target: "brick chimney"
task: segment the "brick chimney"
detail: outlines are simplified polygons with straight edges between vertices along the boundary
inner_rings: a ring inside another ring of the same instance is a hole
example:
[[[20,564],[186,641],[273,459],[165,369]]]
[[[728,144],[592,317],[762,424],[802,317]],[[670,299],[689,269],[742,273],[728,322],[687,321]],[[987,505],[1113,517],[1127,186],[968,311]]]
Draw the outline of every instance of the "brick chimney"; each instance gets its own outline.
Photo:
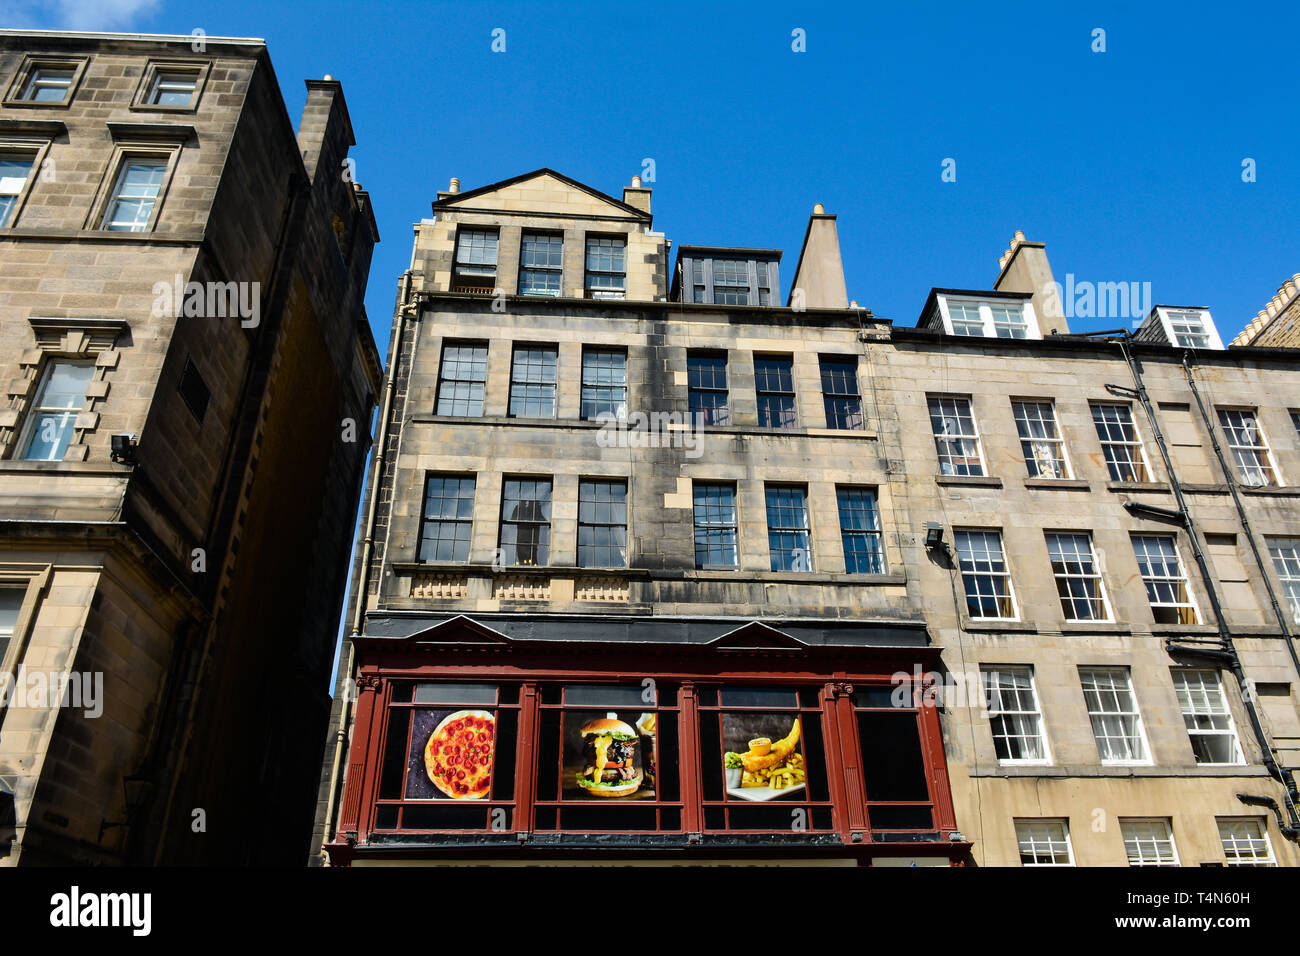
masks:
[[[823,204],[817,203],[809,221],[787,304],[792,307],[842,309],[849,308],[838,237],[835,215],[825,213]]]
[[[1061,334],[1069,334],[1068,323],[1063,313],[1061,299],[1045,250],[1045,243],[1027,241],[1024,232],[1017,230],[1009,247],[999,259],[1000,273],[993,287],[995,291],[1032,293],[1032,301],[1041,331],[1045,335],[1055,331]]]

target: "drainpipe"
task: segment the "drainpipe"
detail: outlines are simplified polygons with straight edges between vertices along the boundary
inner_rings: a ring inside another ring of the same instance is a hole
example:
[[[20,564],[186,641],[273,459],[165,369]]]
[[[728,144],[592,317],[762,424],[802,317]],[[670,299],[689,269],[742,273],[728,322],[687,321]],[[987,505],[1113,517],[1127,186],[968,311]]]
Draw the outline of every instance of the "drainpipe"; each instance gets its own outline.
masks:
[[[1273,756],[1273,748],[1259,717],[1251,690],[1220,604],[1217,592],[1175,469],[1139,369],[1131,354],[1129,329],[1120,329],[1109,332],[1087,333],[1088,337],[1107,336],[1119,346],[1134,383],[1134,389],[1108,385],[1108,391],[1135,397],[1141,402],[1163,461],[1177,505],[1176,512],[1129,501],[1124,506],[1130,513],[1151,515],[1179,521],[1187,532],[1195,560],[1212,607],[1222,648],[1212,650],[1200,647],[1180,647],[1167,639],[1165,646],[1170,654],[1197,656],[1222,663],[1230,668],[1239,685],[1252,730],[1261,750],[1264,765],[1271,775],[1283,785],[1290,826],[1280,828],[1284,837],[1300,843],[1300,817],[1296,810],[1297,793],[1294,778],[1279,766]]]
[[[417,314],[419,302],[409,303],[411,278],[409,273],[402,278],[402,306],[397,310],[394,343],[393,366],[388,371],[371,475],[371,492],[368,504],[356,584],[356,597],[351,632],[348,639],[348,661],[346,671],[351,682],[355,677],[354,640],[359,636],[366,608],[370,561],[373,547],[379,485],[382,478],[393,396],[407,317]],[[353,701],[345,683],[344,696],[332,763],[331,782],[325,817],[324,843],[329,843],[335,836],[335,811],[342,786],[341,768]]]

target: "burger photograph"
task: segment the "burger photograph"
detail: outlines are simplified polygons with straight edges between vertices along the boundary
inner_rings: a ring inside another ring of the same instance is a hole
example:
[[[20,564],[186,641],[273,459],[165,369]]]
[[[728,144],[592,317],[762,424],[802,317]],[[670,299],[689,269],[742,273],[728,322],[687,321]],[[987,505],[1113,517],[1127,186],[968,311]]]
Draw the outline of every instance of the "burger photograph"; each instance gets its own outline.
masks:
[[[653,777],[647,778],[646,768],[653,765],[654,735],[645,735],[644,728],[654,728],[653,715],[643,714],[636,718],[637,726],[622,719],[617,713],[610,712],[603,716],[566,715],[566,722],[571,730],[566,734],[565,787],[567,796],[606,798],[631,798],[652,799],[654,795]],[[641,741],[646,740],[650,754],[641,753]]]

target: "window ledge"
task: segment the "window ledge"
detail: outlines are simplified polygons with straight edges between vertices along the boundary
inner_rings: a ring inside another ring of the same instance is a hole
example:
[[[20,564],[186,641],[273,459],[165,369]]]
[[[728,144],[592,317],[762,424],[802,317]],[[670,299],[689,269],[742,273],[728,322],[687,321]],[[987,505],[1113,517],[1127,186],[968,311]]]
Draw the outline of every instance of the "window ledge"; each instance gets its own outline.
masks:
[[[21,473],[68,473],[84,475],[106,475],[126,478],[133,472],[135,466],[110,462],[58,461],[0,460],[0,473],[8,472]]]
[[[514,565],[495,568],[490,564],[476,563],[449,563],[393,562],[390,566],[394,573],[403,575],[417,573],[455,573],[480,576],[515,575],[531,575],[553,577],[581,576],[636,577],[650,577],[650,571],[643,568],[626,568]]]
[[[184,124],[167,124],[109,121],[107,126],[114,140],[154,140],[185,143],[197,136],[194,126]]]
[[[1257,765],[1201,765],[1159,766],[1152,764],[1112,764],[1060,765],[1002,764],[987,768],[981,767],[971,769],[970,775],[976,777],[1171,777],[1183,778],[1199,776],[1218,777],[1247,777],[1268,776],[1266,769]]]
[[[67,124],[60,120],[14,119],[0,119],[0,133],[10,134],[14,133],[38,135],[52,138],[67,134]]]
[[[1247,486],[1238,484],[1239,490],[1246,495],[1266,497],[1300,497],[1300,487],[1278,486]]]
[[[1076,491],[1090,491],[1090,484],[1087,480],[1079,479],[1056,479],[1040,478],[1024,478],[1024,484],[1025,488],[1034,488]]]
[[[1206,624],[1190,625],[1154,623],[1149,626],[1153,635],[1169,638],[1182,634],[1198,636],[1212,636],[1218,633],[1217,627],[1212,624]]]
[[[1083,634],[1104,634],[1129,635],[1133,632],[1131,626],[1110,622],[1063,622],[1059,625],[1062,635]]]
[[[936,475],[935,480],[937,484],[945,486],[969,486],[990,487],[1003,488],[1003,482],[1001,478],[992,476],[970,476]]]
[[[1105,483],[1108,491],[1123,492],[1160,493],[1168,494],[1171,490],[1169,485],[1164,482],[1141,482],[1119,481],[1110,480]]]
[[[681,576],[687,580],[740,580],[776,583],[819,584],[843,584],[873,586],[906,586],[906,575],[900,572],[885,574],[852,574],[845,572],[789,572],[738,568],[740,569],[697,569],[684,571]]]
[[[1014,632],[1033,632],[1038,629],[1033,623],[1015,620],[977,619],[961,616],[961,629],[969,632],[992,633],[1007,631]]]
[[[1185,483],[1181,486],[1184,491],[1189,493],[1212,494],[1228,494],[1230,490],[1229,486],[1225,483]]]
[[[21,228],[5,228],[1,231],[6,239],[41,240],[60,242],[100,242],[133,244],[198,246],[204,242],[204,236],[201,230],[186,232],[164,232],[152,231],[134,232],[91,229],[48,229],[25,227]]]

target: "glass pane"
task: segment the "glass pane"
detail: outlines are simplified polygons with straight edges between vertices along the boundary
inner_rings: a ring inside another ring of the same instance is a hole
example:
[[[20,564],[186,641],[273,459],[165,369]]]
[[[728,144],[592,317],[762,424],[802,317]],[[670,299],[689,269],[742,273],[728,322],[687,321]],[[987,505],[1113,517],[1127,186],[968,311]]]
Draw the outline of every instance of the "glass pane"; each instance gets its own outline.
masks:
[[[797,691],[789,688],[722,688],[719,692],[719,703],[723,706],[794,707],[798,706]]]
[[[602,713],[567,711],[563,713],[562,728],[564,763],[562,781],[562,799],[639,801],[656,799],[655,774],[657,759],[657,720],[654,711],[642,710],[639,699],[632,708]],[[594,822],[592,828],[619,826],[614,820]]]
[[[415,685],[414,702],[419,703],[427,703],[491,705],[497,702],[497,687],[493,684],[456,683],[420,683]]]
[[[727,797],[747,801],[763,801],[790,797],[806,799],[807,779],[802,740],[804,718],[816,721],[818,715],[724,712],[721,717],[724,780]],[[785,825],[789,822],[788,812],[784,817]]]
[[[475,800],[487,798],[492,788],[493,760],[496,745],[496,717],[491,710],[455,710],[419,709],[412,712],[411,731],[405,794],[405,799],[456,800]],[[446,822],[431,825],[448,826]]]
[[[918,716],[914,713],[861,712],[857,714],[864,775],[868,800],[893,802],[930,800],[918,726]]]
[[[564,685],[564,702],[569,705],[616,706],[625,706],[634,707],[642,705],[653,706],[657,701],[656,686],[652,680],[647,679],[639,685]]]

